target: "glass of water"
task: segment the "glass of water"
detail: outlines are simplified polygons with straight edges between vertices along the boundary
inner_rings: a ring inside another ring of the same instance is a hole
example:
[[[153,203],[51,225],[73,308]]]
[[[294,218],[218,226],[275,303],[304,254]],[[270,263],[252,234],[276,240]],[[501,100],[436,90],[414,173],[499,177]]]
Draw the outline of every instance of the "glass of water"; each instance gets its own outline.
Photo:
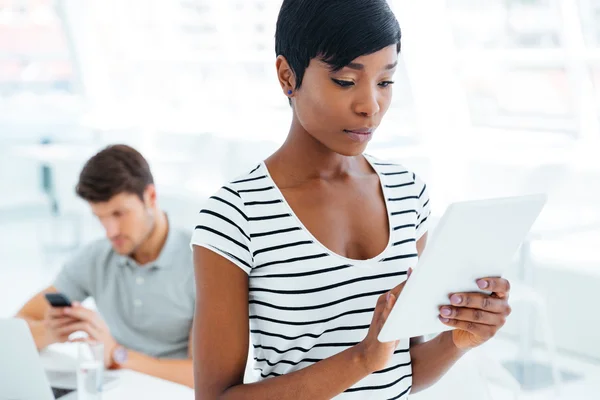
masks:
[[[77,385],[77,400],[101,400],[103,382],[104,364],[104,344],[97,342],[81,342],[78,347]]]

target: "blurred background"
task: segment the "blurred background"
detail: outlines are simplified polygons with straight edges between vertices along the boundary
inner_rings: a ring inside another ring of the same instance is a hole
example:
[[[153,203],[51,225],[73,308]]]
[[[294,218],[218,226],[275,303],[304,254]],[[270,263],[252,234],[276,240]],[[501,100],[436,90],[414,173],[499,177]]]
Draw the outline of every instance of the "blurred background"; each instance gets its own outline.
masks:
[[[225,182],[255,166],[284,141],[292,114],[277,82],[274,66],[274,31],[280,0],[0,0],[0,294],[0,317],[10,316],[36,291],[48,285],[68,256],[84,243],[103,234],[100,225],[74,193],[74,185],[84,161],[105,145],[118,142],[135,146],[149,159],[156,180],[161,204],[168,212],[172,223],[189,228],[203,200]],[[518,394],[527,399],[552,398],[561,385],[568,399],[600,399],[600,314],[596,309],[600,274],[600,0],[391,0],[404,33],[392,107],[368,149],[369,154],[401,163],[419,173],[430,187],[435,216],[439,217],[450,201],[542,192],[549,194],[548,205],[516,258],[509,274],[515,282],[514,314],[497,339],[486,345],[473,376],[497,400]]]

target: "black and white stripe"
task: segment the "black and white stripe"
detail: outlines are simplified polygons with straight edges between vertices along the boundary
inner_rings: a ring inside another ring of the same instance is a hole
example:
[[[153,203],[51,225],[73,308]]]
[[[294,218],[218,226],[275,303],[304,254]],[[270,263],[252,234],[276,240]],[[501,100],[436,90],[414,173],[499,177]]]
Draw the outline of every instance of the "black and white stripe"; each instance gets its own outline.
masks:
[[[249,313],[252,345],[254,349],[254,367],[261,379],[283,375],[311,365],[336,354],[362,341],[368,330],[378,296],[405,280],[408,268],[415,266],[417,259],[416,242],[426,230],[429,213],[429,200],[426,186],[416,175],[397,164],[381,162],[367,157],[380,178],[387,206],[391,235],[388,248],[375,259],[362,261],[344,258],[330,251],[317,241],[296,217],[271,178],[263,162],[246,175],[230,183],[213,196],[199,215],[192,243],[213,250],[237,265],[249,275]],[[407,399],[412,383],[412,372],[408,339],[399,343],[388,367],[367,377],[336,398],[342,399]]]

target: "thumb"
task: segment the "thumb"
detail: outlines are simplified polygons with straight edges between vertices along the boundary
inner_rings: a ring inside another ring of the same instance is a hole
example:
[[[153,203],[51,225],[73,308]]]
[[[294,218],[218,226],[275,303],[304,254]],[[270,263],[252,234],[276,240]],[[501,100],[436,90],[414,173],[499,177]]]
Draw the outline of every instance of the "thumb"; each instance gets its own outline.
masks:
[[[390,291],[396,298],[400,295],[407,281],[406,280],[394,288]]]
[[[379,320],[379,330],[381,330],[391,311],[396,300],[396,296],[390,291],[386,295],[385,307],[381,310],[381,312]]]
[[[393,289],[390,291],[397,297],[398,297],[402,291],[406,283],[410,277],[413,271],[413,270],[410,266],[407,271],[407,276],[406,280],[397,286]]]

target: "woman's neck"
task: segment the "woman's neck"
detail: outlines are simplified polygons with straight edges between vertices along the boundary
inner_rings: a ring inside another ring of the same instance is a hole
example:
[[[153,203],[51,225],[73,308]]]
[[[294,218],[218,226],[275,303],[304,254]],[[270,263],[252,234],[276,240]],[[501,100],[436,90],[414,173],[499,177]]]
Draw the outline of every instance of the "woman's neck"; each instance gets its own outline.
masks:
[[[351,174],[365,171],[365,161],[363,155],[351,156],[346,156],[332,151],[308,133],[294,118],[290,131],[284,144],[270,157],[265,161],[272,173],[279,177],[282,184],[289,182],[291,185],[313,179],[332,180],[345,177]]]

